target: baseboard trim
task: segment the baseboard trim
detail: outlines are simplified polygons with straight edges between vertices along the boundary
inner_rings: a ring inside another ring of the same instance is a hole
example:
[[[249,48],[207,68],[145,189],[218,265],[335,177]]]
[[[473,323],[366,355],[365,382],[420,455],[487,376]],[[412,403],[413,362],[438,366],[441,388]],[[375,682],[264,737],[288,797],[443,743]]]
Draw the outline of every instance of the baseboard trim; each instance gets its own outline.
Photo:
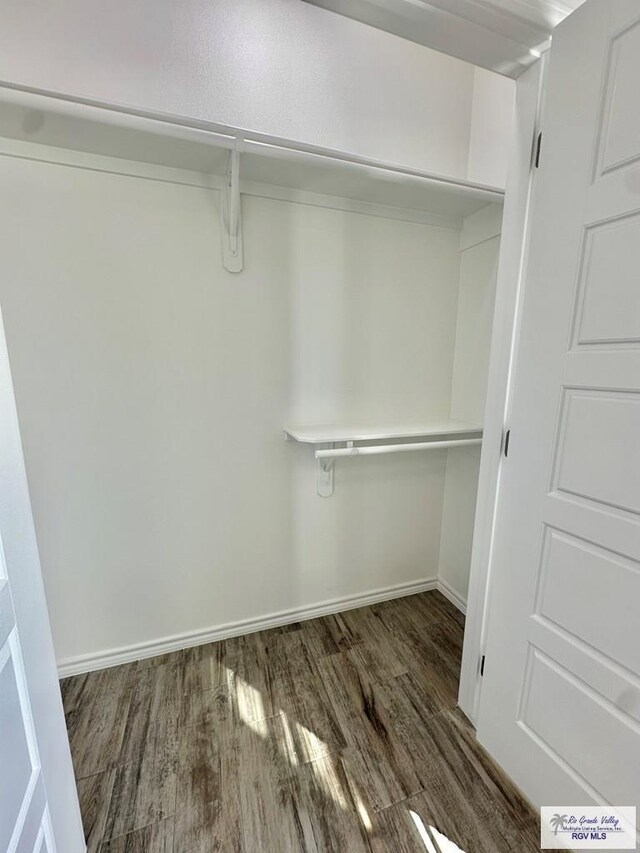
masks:
[[[467,605],[467,601],[449,584],[441,578],[437,579],[436,587],[452,604],[464,614],[466,615]]]
[[[61,678],[111,667],[233,637],[323,616],[439,588],[440,581],[436,577],[390,586],[362,594],[348,596],[298,608],[294,608],[258,618],[232,622],[199,631],[174,635],[150,642],[129,645],[94,654],[83,655],[64,659],[58,662],[58,673]]]

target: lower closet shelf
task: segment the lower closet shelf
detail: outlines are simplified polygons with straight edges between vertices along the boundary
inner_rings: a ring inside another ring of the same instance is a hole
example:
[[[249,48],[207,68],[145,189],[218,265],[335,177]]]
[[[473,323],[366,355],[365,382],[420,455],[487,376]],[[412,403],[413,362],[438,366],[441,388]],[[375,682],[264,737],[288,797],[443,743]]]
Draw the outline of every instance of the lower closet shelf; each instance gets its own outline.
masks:
[[[482,426],[453,419],[441,419],[419,424],[369,427],[350,425],[320,425],[285,427],[285,439],[315,445],[317,494],[327,498],[333,494],[333,459],[346,456],[375,455],[404,452],[444,449],[482,444]],[[386,440],[394,443],[382,444]],[[337,444],[345,445],[338,448]]]

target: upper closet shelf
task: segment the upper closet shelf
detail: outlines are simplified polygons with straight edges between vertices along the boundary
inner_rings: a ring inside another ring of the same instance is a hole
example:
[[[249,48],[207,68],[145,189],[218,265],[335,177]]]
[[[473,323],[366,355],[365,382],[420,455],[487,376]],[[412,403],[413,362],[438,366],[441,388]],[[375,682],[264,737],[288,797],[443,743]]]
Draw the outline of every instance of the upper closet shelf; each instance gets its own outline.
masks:
[[[318,496],[327,497],[333,494],[333,462],[335,458],[347,456],[376,455],[424,450],[434,450],[482,444],[482,426],[453,419],[440,419],[421,423],[370,426],[354,425],[321,425],[284,427],[285,437],[300,442],[314,445],[316,464],[316,485]],[[381,444],[385,441],[392,441],[392,444]],[[335,447],[341,443],[344,447]]]
[[[276,198],[424,222],[449,227],[460,227],[463,219],[488,204],[503,202],[503,189],[464,181],[306,144],[279,139],[244,130],[205,123],[189,122],[179,117],[142,115],[119,109],[69,100],[60,97],[0,87],[0,135],[23,147],[21,156],[38,156],[33,143],[57,148],[60,157],[71,151],[120,159],[124,173],[132,162],[196,172],[228,194],[226,216],[238,216],[237,222],[225,222],[226,230],[239,232],[238,193]],[[2,150],[11,154],[11,143],[4,142]]]
[[[284,428],[286,436],[299,442],[317,444],[376,441],[427,438],[433,438],[443,436],[456,436],[461,437],[482,433],[482,426],[453,419],[444,418],[420,422],[413,422],[402,424],[365,426],[360,424],[293,426]]]

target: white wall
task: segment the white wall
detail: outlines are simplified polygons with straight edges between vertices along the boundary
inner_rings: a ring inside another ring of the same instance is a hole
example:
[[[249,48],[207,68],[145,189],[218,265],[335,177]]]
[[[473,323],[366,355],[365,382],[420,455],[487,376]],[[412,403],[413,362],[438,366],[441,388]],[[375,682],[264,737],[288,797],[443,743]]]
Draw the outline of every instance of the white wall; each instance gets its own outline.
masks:
[[[406,454],[338,461],[332,499],[316,496],[312,450],[282,440],[284,422],[378,416],[387,420],[449,413],[459,265],[457,231],[264,199],[243,198],[245,269],[239,276],[224,272],[221,261],[216,191],[4,157],[0,161],[4,201],[0,215],[0,291],[57,656],[60,661],[428,577],[437,574],[446,458],[445,453]]]
[[[471,123],[470,132],[468,169],[467,173],[469,180],[505,188],[508,159],[512,138],[515,103],[515,81],[481,68],[474,68],[474,76]]]
[[[455,351],[451,403],[451,416],[468,422],[482,424],[485,406],[500,238],[501,207],[491,205],[466,219],[461,238],[461,259]],[[448,452],[443,510],[439,576],[460,603],[466,603],[468,587],[480,456],[480,447],[455,448]]]
[[[465,179],[470,168],[472,179],[487,183],[502,179],[500,157],[505,114],[510,115],[513,82],[484,71],[480,81],[471,65],[336,14],[296,0],[67,0],[64,4],[40,0],[0,3],[0,81],[200,121],[219,123]]]

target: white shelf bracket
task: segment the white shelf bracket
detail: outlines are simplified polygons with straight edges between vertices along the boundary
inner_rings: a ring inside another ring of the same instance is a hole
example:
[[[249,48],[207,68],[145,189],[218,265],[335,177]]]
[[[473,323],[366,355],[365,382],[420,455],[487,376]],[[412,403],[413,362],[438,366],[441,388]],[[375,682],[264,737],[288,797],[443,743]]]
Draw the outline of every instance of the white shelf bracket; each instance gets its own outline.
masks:
[[[221,191],[223,227],[222,234],[223,263],[226,269],[231,272],[240,272],[243,268],[243,249],[240,196],[240,150],[243,139],[237,138],[233,148],[229,154],[228,166],[225,184]]]
[[[333,494],[334,488],[334,462],[333,458],[316,458],[316,480],[317,494],[322,497],[329,497]],[[334,447],[333,443],[320,446],[324,449],[330,450]]]

